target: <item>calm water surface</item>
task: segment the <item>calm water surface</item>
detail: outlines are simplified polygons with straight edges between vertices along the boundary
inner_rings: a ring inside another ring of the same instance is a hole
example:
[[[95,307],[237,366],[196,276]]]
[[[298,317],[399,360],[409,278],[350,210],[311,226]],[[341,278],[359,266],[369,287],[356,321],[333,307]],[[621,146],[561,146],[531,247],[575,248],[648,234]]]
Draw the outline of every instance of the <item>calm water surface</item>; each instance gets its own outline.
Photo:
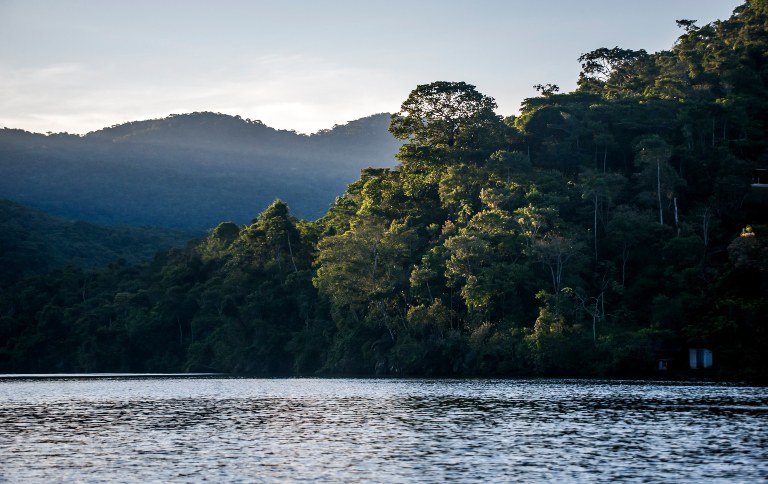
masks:
[[[291,481],[295,480],[350,481],[639,481],[647,482],[720,481],[760,482],[768,480],[768,388],[737,386],[663,383],[547,380],[369,380],[181,378],[112,378],[104,379],[0,379],[0,481]]]

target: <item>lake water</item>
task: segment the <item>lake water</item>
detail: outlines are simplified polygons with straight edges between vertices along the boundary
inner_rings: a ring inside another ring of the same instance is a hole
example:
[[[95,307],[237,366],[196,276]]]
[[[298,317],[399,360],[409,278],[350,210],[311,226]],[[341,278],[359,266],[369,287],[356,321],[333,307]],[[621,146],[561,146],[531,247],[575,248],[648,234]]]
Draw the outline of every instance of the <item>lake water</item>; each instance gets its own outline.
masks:
[[[305,480],[338,481],[526,481],[768,481],[768,389],[743,386],[618,381],[522,380],[356,380],[338,379],[116,378],[0,379],[0,481],[226,481],[261,482]]]

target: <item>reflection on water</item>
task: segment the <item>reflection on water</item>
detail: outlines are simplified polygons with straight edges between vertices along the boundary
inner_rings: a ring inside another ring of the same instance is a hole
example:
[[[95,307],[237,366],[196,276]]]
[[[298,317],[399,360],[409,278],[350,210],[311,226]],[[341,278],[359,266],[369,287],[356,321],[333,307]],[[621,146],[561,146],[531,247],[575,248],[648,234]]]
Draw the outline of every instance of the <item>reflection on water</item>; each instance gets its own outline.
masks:
[[[376,380],[271,380],[210,378],[190,379],[112,379],[0,380],[0,481],[47,480],[190,481],[266,481],[310,479],[344,481],[541,480],[665,480],[768,480],[768,388],[620,382],[530,380],[526,381]]]

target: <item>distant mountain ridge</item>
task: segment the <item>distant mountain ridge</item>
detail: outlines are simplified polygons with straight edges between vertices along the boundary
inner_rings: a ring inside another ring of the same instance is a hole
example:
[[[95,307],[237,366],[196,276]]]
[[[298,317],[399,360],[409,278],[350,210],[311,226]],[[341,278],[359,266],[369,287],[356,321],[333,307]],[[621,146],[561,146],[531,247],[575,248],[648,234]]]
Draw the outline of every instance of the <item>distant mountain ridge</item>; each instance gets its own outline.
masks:
[[[63,133],[45,135],[7,128],[0,130],[0,196],[60,216],[107,224],[151,225],[203,231],[226,219],[244,224],[276,198],[284,199],[298,216],[311,219],[321,216],[335,197],[342,194],[347,184],[357,178],[361,168],[395,166],[394,155],[401,144],[388,133],[389,113],[376,114],[309,135],[271,128],[260,122],[217,113],[201,112],[121,124],[95,131],[82,136]]]

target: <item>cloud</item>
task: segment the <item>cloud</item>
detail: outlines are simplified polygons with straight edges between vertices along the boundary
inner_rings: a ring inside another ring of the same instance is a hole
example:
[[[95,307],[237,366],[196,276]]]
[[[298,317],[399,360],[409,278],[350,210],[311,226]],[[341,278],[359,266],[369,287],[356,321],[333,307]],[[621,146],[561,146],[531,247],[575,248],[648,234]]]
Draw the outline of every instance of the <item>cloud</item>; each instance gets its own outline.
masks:
[[[251,60],[249,64],[220,65],[208,70],[205,66],[119,65],[90,66],[79,64],[53,64],[35,68],[17,68],[1,66],[6,74],[0,83],[0,125],[40,132],[44,131],[83,133],[121,122],[165,116],[169,114],[196,111],[222,112],[260,120],[273,127],[310,132],[374,113],[396,109],[412,86],[406,81],[395,78],[384,69],[351,67],[331,63],[319,58],[271,55]]]

